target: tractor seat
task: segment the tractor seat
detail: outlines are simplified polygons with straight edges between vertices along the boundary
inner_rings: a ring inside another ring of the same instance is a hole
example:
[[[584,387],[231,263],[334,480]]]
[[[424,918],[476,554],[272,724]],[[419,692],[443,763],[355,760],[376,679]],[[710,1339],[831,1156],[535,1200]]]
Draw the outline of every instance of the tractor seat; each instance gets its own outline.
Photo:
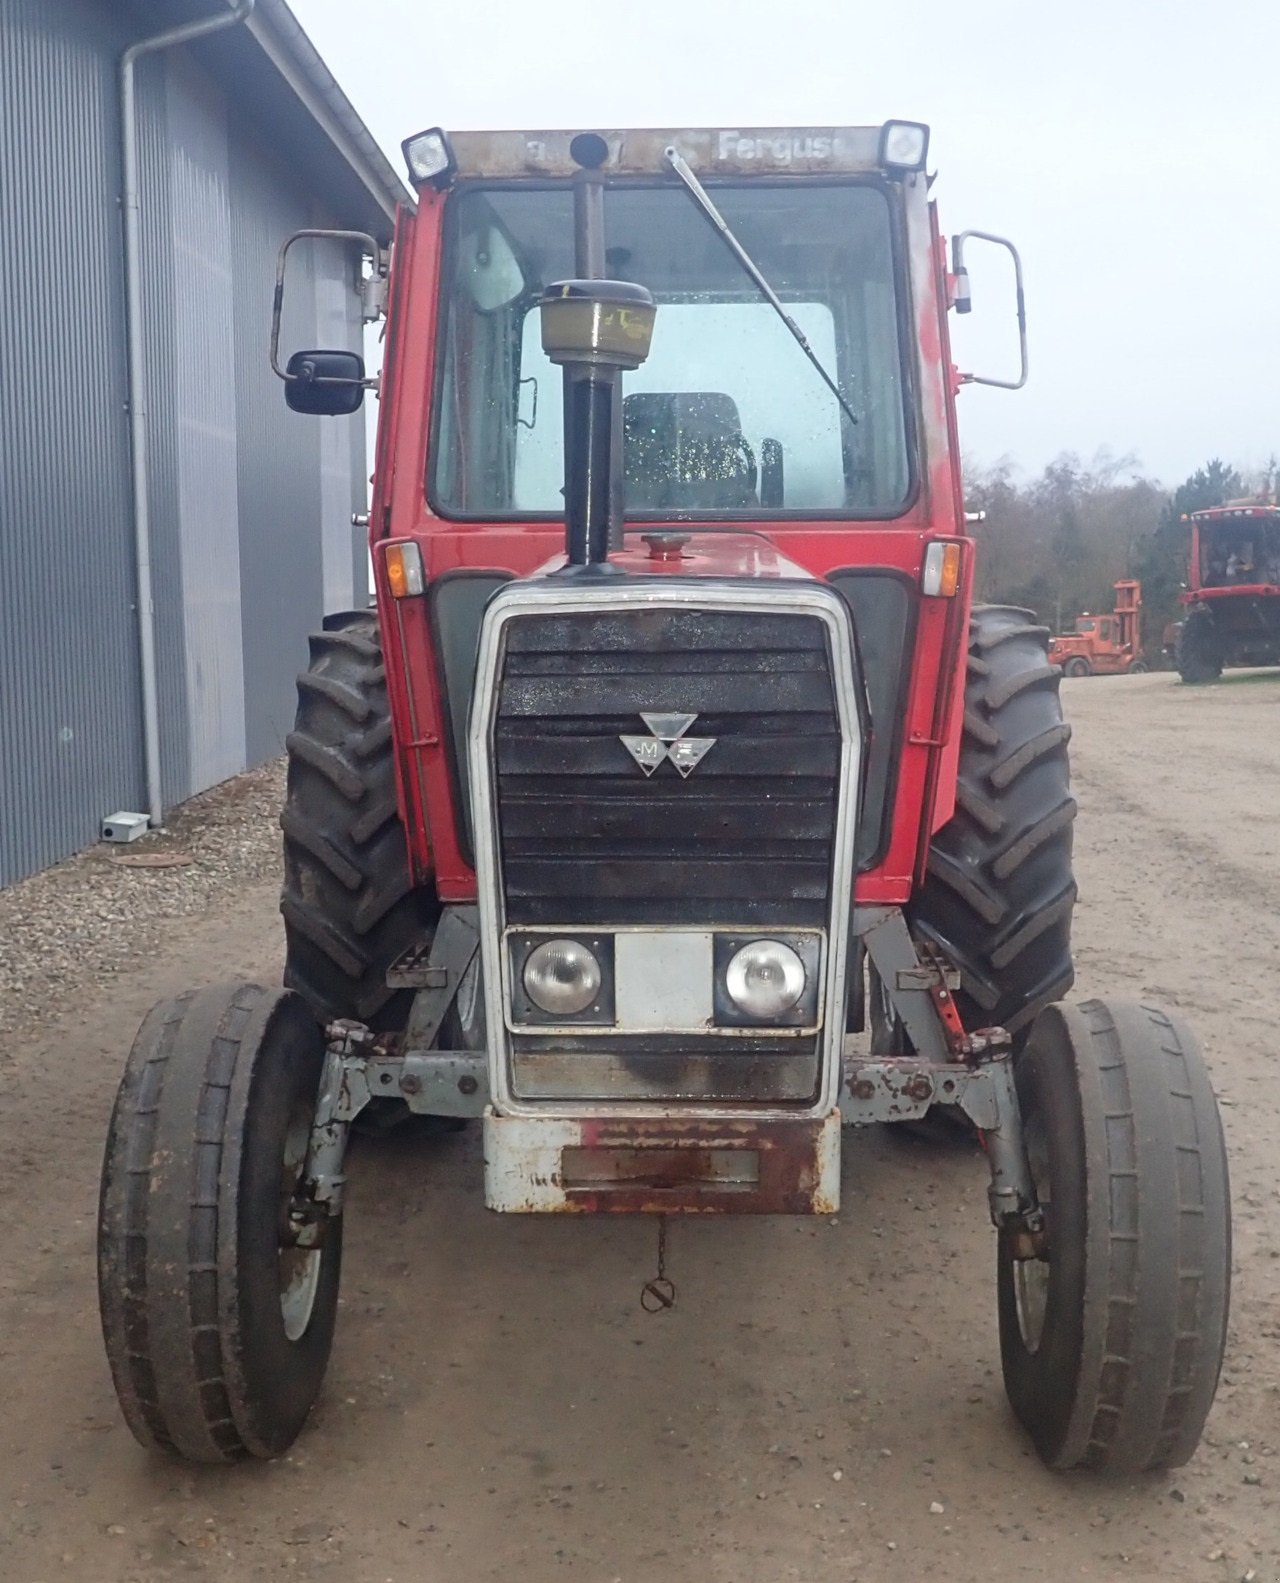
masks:
[[[623,405],[625,444],[625,502],[630,511],[661,511],[746,509],[757,504],[757,473],[754,455],[744,436],[736,403],[729,395],[717,392],[642,393],[625,396]]]

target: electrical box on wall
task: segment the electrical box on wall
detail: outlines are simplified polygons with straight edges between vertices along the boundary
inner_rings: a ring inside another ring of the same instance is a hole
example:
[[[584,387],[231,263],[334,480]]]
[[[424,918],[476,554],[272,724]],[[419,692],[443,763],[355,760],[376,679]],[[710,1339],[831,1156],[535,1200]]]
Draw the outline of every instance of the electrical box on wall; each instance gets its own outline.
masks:
[[[147,833],[149,824],[147,815],[134,812],[117,812],[103,819],[101,829],[101,839],[108,842],[125,843],[134,841]]]

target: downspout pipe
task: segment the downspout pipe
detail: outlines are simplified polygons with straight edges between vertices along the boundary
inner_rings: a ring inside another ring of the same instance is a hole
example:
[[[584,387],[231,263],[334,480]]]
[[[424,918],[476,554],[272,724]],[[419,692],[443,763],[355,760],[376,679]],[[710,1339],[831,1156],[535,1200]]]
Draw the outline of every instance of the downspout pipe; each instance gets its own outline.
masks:
[[[135,67],[140,57],[187,43],[245,20],[254,8],[255,0],[236,0],[231,8],[211,17],[170,29],[133,43],[120,57],[123,243],[127,350],[127,406],[129,422],[133,507],[133,533],[136,579],[146,788],[149,825],[158,829],[163,823],[163,808],[148,476],[149,469],[146,340],[142,304],[141,222],[139,190],[139,138]]]

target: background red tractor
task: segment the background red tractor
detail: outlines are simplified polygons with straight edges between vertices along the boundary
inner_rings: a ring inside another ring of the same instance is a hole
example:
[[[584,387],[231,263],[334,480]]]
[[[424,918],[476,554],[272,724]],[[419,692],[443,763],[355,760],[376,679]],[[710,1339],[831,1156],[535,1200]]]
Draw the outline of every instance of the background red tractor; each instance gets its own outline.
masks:
[[[1050,660],[1061,666],[1065,675],[1075,677],[1097,674],[1141,673],[1148,669],[1141,644],[1141,585],[1137,580],[1125,579],[1114,583],[1115,605],[1113,613],[1100,615],[1085,612],[1075,619],[1072,632],[1053,637],[1050,644]]]
[[[1229,665],[1271,665],[1280,663],[1280,509],[1273,503],[1237,501],[1190,514],[1191,538],[1187,586],[1179,601],[1187,608],[1178,639],[1177,662],[1182,679],[1190,684],[1214,680]]]
[[[1073,800],[1049,634],[1025,610],[970,606],[973,560],[961,499],[950,310],[969,311],[966,250],[979,240],[1010,248],[1018,278],[1018,322],[1026,375],[1020,265],[1009,243],[969,231],[945,248],[929,192],[927,127],[895,121],[882,127],[446,134],[434,128],[404,145],[420,203],[400,213],[393,251],[370,536],[379,610],[329,618],[300,680],[285,813],[285,990],[246,984],[189,993],[152,1011],[131,1053],[107,1144],[99,1243],[104,1330],[119,1398],[137,1438],[200,1460],[276,1455],[294,1439],[321,1385],[336,1311],[349,1126],[377,1104],[482,1125],[486,1202],[500,1212],[834,1213],[844,1131],[952,1107],[982,1131],[990,1180],[1003,1372],[1013,1407],[1047,1463],[1129,1472],[1190,1457],[1215,1390],[1226,1319],[1229,1239],[1225,1157],[1209,1078],[1186,1025],[1146,1002],[1069,1005]],[[353,412],[368,382],[350,353],[303,349],[278,366],[295,411]],[[371,243],[373,299],[388,264]]]

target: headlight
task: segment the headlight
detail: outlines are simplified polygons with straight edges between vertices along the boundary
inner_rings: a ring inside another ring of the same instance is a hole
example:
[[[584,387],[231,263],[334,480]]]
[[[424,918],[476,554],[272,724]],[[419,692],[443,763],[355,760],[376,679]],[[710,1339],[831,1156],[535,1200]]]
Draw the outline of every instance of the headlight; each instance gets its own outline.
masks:
[[[600,965],[594,954],[584,945],[575,940],[559,939],[544,942],[530,953],[523,968],[523,986],[530,1000],[544,1013],[573,1017],[589,1008],[600,991],[602,979]]]
[[[767,1020],[782,1017],[798,1003],[806,988],[806,971],[799,954],[788,945],[775,941],[761,940],[744,945],[731,958],[726,969],[725,986],[730,999],[743,1012],[754,1019]]]

